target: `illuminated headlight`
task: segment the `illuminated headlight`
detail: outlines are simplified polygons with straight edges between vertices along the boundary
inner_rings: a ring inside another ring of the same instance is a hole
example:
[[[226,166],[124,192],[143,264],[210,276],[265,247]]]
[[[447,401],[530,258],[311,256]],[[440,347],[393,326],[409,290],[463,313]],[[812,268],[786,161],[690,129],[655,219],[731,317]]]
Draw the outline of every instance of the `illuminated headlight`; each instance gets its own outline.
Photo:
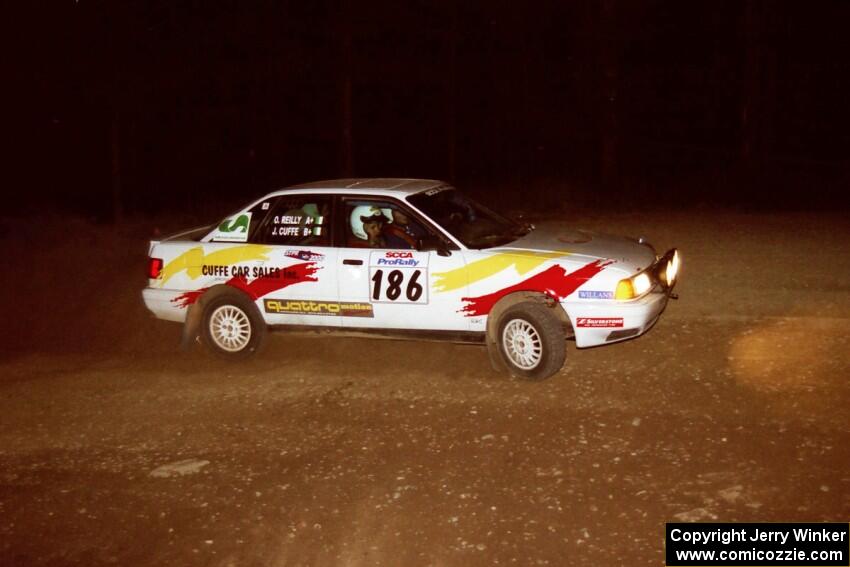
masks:
[[[680,262],[679,255],[678,251],[675,251],[673,256],[667,263],[665,271],[665,279],[668,286],[672,286],[675,282],[679,270]]]
[[[620,280],[616,288],[615,295],[615,299],[620,300],[626,300],[633,299],[647,292],[653,286],[648,273],[642,272],[634,276],[626,279]]]
[[[651,288],[651,281],[649,277],[646,273],[640,273],[632,279],[633,286],[636,296],[642,295],[646,292]]]

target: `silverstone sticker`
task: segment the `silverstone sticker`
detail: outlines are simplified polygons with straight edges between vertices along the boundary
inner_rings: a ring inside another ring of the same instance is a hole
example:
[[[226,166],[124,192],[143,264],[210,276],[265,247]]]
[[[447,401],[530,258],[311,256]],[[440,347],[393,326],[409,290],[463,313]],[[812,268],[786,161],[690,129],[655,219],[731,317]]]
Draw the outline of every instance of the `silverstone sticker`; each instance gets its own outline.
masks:
[[[621,328],[625,325],[622,317],[603,318],[593,317],[576,317],[576,326],[580,328]]]
[[[428,304],[428,272],[427,268],[429,253],[404,250],[389,251],[375,252],[370,253],[370,283],[371,287],[370,298],[372,302],[383,303],[405,303]]]
[[[303,300],[279,299],[264,299],[264,308],[267,313],[278,314],[312,315],[327,316],[366,317],[370,318],[374,317],[371,303]]]
[[[579,290],[579,298],[584,299],[614,299],[614,293],[610,291]]]
[[[225,220],[219,225],[212,238],[216,241],[223,242],[247,242],[252,212],[247,212]]]

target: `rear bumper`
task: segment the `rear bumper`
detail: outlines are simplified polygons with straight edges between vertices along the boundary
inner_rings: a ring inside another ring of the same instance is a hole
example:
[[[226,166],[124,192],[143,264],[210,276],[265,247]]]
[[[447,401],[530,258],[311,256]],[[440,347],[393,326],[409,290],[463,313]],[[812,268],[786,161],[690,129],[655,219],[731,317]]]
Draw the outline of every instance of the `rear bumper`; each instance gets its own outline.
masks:
[[[179,307],[176,300],[184,292],[172,290],[166,290],[150,288],[145,288],[142,292],[143,301],[147,309],[153,313],[157,318],[177,322],[184,322],[187,314],[187,309]]]
[[[577,347],[590,347],[629,339],[641,335],[651,328],[664,310],[668,300],[668,292],[655,291],[637,300],[629,302],[615,302],[611,301],[571,303],[564,305],[573,327]]]

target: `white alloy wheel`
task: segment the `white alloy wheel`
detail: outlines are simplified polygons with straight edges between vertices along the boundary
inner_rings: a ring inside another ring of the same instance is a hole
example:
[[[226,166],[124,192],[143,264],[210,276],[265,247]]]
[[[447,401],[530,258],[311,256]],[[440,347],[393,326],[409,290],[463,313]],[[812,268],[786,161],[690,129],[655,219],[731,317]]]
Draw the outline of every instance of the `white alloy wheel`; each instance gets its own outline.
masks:
[[[492,342],[498,345],[499,355],[507,370],[512,376],[526,380],[542,380],[558,372],[564,364],[566,353],[566,339],[564,327],[555,310],[560,306],[550,307],[543,303],[535,301],[526,301],[507,307],[499,318]]]
[[[537,367],[543,358],[543,347],[540,335],[535,327],[527,321],[522,319],[511,319],[504,327],[502,334],[503,350],[514,365],[523,370],[531,370]]]
[[[224,304],[214,310],[209,318],[209,335],[217,347],[225,351],[233,353],[241,351],[247,347],[251,339],[252,333],[251,321],[248,316],[242,309],[230,304]]]

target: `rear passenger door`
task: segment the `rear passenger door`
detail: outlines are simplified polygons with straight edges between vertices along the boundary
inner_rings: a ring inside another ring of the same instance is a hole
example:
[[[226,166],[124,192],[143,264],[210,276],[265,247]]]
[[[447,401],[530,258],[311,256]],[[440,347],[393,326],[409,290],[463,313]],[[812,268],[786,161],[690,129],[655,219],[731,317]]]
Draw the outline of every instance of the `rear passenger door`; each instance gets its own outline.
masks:
[[[332,246],[333,198],[329,195],[294,194],[275,197],[256,205],[266,212],[264,220],[251,236],[253,243],[267,247],[268,260],[259,263],[253,276],[261,279],[252,281],[260,293],[257,304],[269,324],[340,326],[342,314],[339,305],[335,269],[338,250]]]

